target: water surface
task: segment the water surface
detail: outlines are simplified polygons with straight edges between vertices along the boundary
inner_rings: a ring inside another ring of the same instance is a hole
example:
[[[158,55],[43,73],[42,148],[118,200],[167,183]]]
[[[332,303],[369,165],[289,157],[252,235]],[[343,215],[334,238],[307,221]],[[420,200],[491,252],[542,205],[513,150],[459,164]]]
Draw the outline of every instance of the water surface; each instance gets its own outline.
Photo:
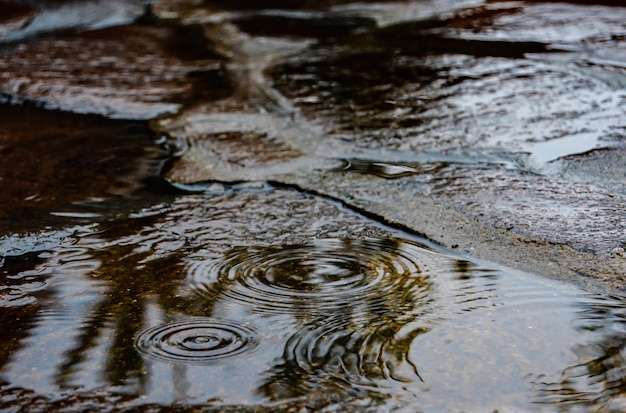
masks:
[[[330,405],[339,399],[345,409],[420,411],[481,411],[487,410],[542,411],[593,409],[622,410],[626,404],[623,394],[624,299],[590,294],[568,285],[464,258],[427,240],[382,225],[330,201],[288,190],[268,187],[263,190],[238,190],[221,193],[164,195],[160,203],[140,209],[121,218],[77,227],[53,246],[17,254],[3,262],[2,274],[5,291],[19,285],[23,299],[1,301],[5,328],[2,337],[2,399],[6,406],[15,406],[34,396],[49,403],[70,398],[77,407],[98,402],[96,394],[127,409],[153,403],[215,406],[273,406],[311,402]],[[19,391],[32,396],[9,397]]]

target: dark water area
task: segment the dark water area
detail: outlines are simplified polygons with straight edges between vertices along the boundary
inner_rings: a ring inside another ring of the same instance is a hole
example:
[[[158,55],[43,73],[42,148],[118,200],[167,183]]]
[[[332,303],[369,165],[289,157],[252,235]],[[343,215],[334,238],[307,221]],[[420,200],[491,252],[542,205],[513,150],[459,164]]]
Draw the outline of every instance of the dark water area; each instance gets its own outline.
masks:
[[[3,198],[0,207],[0,225],[5,233],[26,231],[32,228],[43,228],[55,223],[66,226],[68,217],[87,218],[87,222],[96,217],[111,214],[111,206],[103,203],[106,198],[130,196],[146,186],[146,181],[158,177],[169,154],[162,144],[156,142],[157,137],[149,128],[146,122],[134,121],[114,121],[91,115],[80,115],[34,108],[2,105],[0,111],[0,151],[3,161],[0,165],[0,173],[2,177]]]
[[[429,198],[485,224],[495,217],[508,234],[538,235],[553,258],[542,268],[572,266],[551,249],[564,234],[579,253],[589,244],[589,234],[602,233],[594,254],[621,245],[624,181],[617,173],[608,179],[600,164],[623,170],[623,69],[619,35],[600,38],[598,33],[623,21],[602,7],[622,5],[610,0],[555,2],[492,2],[463,6],[432,0],[425,15],[421,3],[321,1],[163,2],[46,2],[0,2],[0,110],[0,412],[626,412],[626,297],[614,291],[588,288],[472,257],[455,243],[439,243],[416,228],[364,207],[362,194],[394,211],[423,212],[407,199]],[[585,16],[570,4],[590,6],[600,15],[598,27],[581,17],[581,32],[564,30],[559,16]],[[585,231],[569,223],[579,204],[587,208]],[[334,196],[336,187],[348,188],[351,196]],[[444,219],[435,223],[442,228],[460,224]],[[396,198],[390,188],[401,188],[403,195]],[[605,226],[594,226],[597,211]],[[489,238],[494,251],[501,239]]]

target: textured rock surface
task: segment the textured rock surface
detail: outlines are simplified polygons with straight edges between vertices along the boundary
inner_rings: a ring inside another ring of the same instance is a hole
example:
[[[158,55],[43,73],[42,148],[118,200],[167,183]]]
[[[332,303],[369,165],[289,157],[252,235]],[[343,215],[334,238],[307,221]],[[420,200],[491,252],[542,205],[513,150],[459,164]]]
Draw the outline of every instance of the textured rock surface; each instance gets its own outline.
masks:
[[[0,2],[0,8],[2,12],[0,16],[0,42],[10,42],[19,40],[44,33],[62,30],[74,31],[78,30],[95,29],[130,23],[145,13],[148,2],[143,0],[129,0],[125,1],[113,0],[82,0],[78,1],[66,0],[40,1],[26,0],[8,0]]]
[[[210,25],[206,33],[231,59],[228,68],[241,87],[239,96],[250,102],[245,113],[238,109],[215,112],[210,104],[159,122],[159,129],[192,146],[167,174],[174,182],[268,180],[291,183],[316,193],[328,194],[450,245],[460,246],[467,253],[528,270],[571,278],[579,274],[613,280],[617,287],[626,270],[622,249],[626,243],[626,199],[623,188],[624,119],[626,98],[623,47],[625,8],[594,4],[584,6],[560,3],[493,3],[472,5],[440,14],[441,3],[433,2],[428,12],[403,19],[383,8],[333,9],[329,12],[378,21],[378,27],[366,25],[333,37],[307,44],[282,43],[290,37],[289,30],[276,26],[276,32],[261,32],[273,38],[258,37],[251,23],[280,13],[225,17],[219,26]],[[258,152],[259,148],[287,154],[281,163]],[[243,133],[236,152],[226,149],[228,138]],[[340,159],[351,159],[353,166],[342,171]],[[466,221],[453,231],[446,221]],[[244,161],[247,156],[257,156],[263,165]],[[493,243],[507,245],[507,249],[495,248]],[[199,13],[195,19],[208,19]]]
[[[19,43],[0,46],[0,95],[3,99],[14,103],[33,102],[44,107],[80,113],[93,113],[115,118],[138,119],[149,119],[163,114],[177,112],[181,103],[199,99],[210,99],[228,94],[229,86],[222,74],[221,65],[222,60],[205,42],[199,28],[137,25],[130,25],[99,30],[78,34],[52,35]]]

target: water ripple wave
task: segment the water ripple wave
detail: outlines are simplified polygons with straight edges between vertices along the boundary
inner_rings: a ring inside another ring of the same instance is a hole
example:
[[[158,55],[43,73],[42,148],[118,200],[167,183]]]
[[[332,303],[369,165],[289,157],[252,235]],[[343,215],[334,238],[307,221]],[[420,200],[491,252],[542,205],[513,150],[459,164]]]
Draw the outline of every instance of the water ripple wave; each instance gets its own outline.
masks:
[[[191,320],[163,324],[146,329],[139,333],[135,342],[135,346],[142,354],[155,359],[168,361],[201,363],[210,362],[237,355],[255,348],[258,343],[255,330],[250,326],[228,321],[218,320]]]
[[[359,304],[366,306],[367,313],[399,300],[417,302],[430,285],[429,275],[436,267],[441,255],[420,244],[397,239],[333,239],[316,240],[306,244],[239,248],[235,248],[218,259],[192,262],[189,269],[190,285],[204,295],[228,297],[238,302],[252,305],[256,311],[287,313],[306,311],[317,314]]]

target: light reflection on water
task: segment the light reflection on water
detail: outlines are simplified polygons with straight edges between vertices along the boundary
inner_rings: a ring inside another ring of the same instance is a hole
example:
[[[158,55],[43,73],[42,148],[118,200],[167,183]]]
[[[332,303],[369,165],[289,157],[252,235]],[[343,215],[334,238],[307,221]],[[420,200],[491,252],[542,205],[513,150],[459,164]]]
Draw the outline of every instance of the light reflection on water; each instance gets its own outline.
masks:
[[[3,264],[3,283],[22,278],[44,287],[34,302],[2,308],[1,376],[6,388],[25,388],[53,398],[65,393],[103,391],[121,395],[124,406],[154,403],[267,404],[333,395],[349,400],[359,399],[378,408],[422,409],[426,411],[515,409],[525,411],[607,407],[624,408],[624,344],[626,340],[623,298],[592,296],[572,286],[471,261],[401,232],[370,225],[365,218],[331,204],[287,190],[220,195],[181,195],[121,222],[86,228],[31,262],[12,258]],[[305,209],[324,210],[331,216],[320,228],[316,216],[304,214],[290,223],[301,227],[303,239],[280,243],[262,236],[269,226],[278,231],[274,208],[279,200],[296,215]],[[256,228],[244,225],[252,216],[260,222]]]

